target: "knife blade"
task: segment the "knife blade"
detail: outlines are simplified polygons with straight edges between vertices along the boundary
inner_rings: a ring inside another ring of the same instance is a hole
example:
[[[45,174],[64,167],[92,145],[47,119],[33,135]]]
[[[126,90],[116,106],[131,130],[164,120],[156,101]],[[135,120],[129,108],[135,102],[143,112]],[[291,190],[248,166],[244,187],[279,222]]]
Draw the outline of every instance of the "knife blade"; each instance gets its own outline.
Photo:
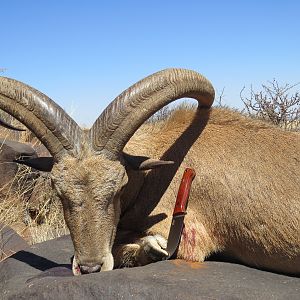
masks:
[[[181,238],[182,231],[184,227],[184,218],[186,213],[190,191],[192,182],[196,174],[194,169],[190,168],[186,168],[182,177],[178,192],[174,209],[173,216],[171,224],[168,238],[167,243],[167,247],[166,251],[170,254],[164,259],[169,259],[173,256],[177,249],[179,245]]]

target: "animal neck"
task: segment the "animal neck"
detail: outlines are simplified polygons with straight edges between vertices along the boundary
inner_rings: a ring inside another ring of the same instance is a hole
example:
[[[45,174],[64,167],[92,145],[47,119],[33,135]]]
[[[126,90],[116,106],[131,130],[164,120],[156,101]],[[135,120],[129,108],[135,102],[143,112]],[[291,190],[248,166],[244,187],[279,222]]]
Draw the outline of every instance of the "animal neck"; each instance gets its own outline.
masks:
[[[127,170],[128,180],[128,182],[121,197],[121,218],[126,215],[129,210],[130,212],[136,203],[140,192],[144,183],[145,177],[147,172],[145,171],[141,171]]]

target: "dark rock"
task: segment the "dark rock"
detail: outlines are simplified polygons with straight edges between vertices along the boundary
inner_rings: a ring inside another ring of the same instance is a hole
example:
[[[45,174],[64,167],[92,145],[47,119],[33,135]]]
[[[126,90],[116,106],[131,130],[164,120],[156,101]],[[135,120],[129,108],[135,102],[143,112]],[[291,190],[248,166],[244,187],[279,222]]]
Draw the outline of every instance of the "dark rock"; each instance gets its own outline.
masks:
[[[51,155],[47,148],[42,144],[36,144],[38,145],[34,146],[34,148],[39,158],[40,157],[50,157]]]
[[[18,169],[18,164],[12,161],[21,157],[33,158],[37,157],[36,151],[34,149],[31,145],[14,141],[7,140],[0,137],[0,175],[1,173],[0,180],[0,188],[12,180],[13,180],[17,173]],[[26,180],[28,179],[30,178],[26,178]]]
[[[178,260],[158,262],[147,266],[129,269],[123,269],[75,277],[70,274],[70,258],[73,254],[73,248],[70,238],[68,236],[34,245],[28,250],[19,252],[0,263],[0,288],[2,292],[2,299],[87,299],[290,299],[299,299],[300,287],[300,278],[291,277],[258,270],[237,264],[220,262],[191,263]]]
[[[2,152],[1,156],[8,159],[8,160],[15,159],[19,158],[20,156],[37,157],[36,151],[35,150],[30,144],[13,141],[2,138],[0,138],[1,152]]]
[[[7,257],[12,255],[21,250],[23,250],[29,247],[28,243],[11,228],[2,224],[0,224],[0,261]]]

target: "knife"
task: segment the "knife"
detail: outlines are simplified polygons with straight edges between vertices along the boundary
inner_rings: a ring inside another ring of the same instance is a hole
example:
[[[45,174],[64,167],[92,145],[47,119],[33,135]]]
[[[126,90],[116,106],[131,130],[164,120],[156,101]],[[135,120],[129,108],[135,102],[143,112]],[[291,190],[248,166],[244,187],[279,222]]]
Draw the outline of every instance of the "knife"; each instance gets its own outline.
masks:
[[[169,259],[173,256],[177,249],[179,245],[181,238],[182,231],[184,227],[184,219],[186,212],[192,182],[196,174],[194,169],[190,168],[186,168],[183,175],[179,188],[174,209],[172,221],[167,242],[167,247],[166,251],[170,254],[164,259]]]

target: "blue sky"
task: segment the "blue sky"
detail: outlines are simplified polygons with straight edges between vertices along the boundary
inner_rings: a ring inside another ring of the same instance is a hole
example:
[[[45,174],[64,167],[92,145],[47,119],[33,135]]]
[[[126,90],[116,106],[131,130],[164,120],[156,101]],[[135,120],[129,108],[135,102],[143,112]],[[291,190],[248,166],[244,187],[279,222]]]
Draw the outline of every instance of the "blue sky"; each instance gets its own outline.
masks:
[[[7,68],[1,75],[14,78],[33,86],[46,94],[66,110],[80,125],[91,125],[105,107],[120,93],[132,84],[146,76],[159,70],[170,67],[182,67],[196,70],[211,80],[218,94],[225,88],[224,103],[233,107],[241,107],[239,94],[243,86],[250,87],[251,83],[255,88],[275,78],[282,83],[296,83],[300,81],[300,20],[299,16],[300,1],[268,1],[188,1],[165,1],[161,0],[143,1],[92,1],[62,0],[58,1],[16,0],[4,1],[0,2],[1,41],[0,48],[0,68]]]

